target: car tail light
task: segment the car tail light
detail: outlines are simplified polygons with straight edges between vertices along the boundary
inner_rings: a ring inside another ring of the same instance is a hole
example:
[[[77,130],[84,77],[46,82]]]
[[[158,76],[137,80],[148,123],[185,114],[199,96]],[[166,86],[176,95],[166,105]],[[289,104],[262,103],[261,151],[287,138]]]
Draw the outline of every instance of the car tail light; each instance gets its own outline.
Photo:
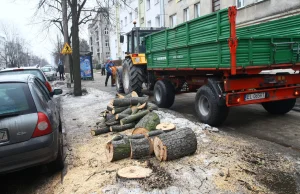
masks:
[[[51,91],[52,93],[52,88],[49,82],[47,80],[46,82],[46,86],[50,93]]]
[[[138,54],[132,54],[132,57],[138,57]]]
[[[38,115],[38,119],[36,127],[33,133],[32,138],[41,136],[46,135],[51,133],[52,131],[51,125],[47,116],[43,113],[39,112]]]
[[[228,99],[228,103],[231,104],[236,104],[240,103],[241,99],[240,94],[232,94],[234,95],[229,95]]]
[[[295,96],[299,96],[300,94],[300,89],[296,88],[298,89],[295,89],[294,94]]]

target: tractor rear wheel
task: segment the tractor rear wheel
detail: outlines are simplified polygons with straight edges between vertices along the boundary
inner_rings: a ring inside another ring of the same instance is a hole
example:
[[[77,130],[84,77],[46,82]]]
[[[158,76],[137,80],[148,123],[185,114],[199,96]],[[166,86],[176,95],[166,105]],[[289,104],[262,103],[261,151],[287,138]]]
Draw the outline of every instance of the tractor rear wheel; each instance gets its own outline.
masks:
[[[123,86],[125,94],[128,94],[134,91],[140,96],[142,95],[142,86],[144,82],[146,76],[145,73],[143,66],[134,66],[131,59],[129,58],[128,58],[124,60],[123,65],[123,70],[122,74]]]

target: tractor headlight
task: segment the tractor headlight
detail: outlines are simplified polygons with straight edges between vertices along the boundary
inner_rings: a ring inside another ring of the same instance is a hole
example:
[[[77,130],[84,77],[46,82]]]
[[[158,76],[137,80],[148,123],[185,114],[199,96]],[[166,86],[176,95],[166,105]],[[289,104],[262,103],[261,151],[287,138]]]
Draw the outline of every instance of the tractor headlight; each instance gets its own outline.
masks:
[[[140,62],[140,58],[138,56],[136,59],[135,57],[135,62],[139,63]]]

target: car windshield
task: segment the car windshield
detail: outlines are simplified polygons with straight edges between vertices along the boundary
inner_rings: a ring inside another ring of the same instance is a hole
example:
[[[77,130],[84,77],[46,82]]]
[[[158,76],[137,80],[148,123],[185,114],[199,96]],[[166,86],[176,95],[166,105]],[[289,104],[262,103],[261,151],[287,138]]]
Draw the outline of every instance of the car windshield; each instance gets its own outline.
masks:
[[[36,110],[28,85],[24,83],[0,83],[0,117],[7,116],[23,114],[27,114],[31,113],[36,112]]]
[[[18,70],[4,71],[0,72],[0,75],[12,75],[27,74],[31,74],[36,76],[44,82],[46,82],[46,80],[44,76],[40,70],[36,69],[21,69],[23,70]]]
[[[42,71],[45,72],[50,72],[51,70],[51,68],[42,68]]]

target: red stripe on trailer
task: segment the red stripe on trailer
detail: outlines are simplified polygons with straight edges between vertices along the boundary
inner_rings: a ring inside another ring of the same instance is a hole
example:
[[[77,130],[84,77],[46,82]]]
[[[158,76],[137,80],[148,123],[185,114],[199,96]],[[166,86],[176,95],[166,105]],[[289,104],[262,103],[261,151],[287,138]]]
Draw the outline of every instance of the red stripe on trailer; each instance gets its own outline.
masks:
[[[232,6],[228,8],[228,13],[230,25],[230,37],[228,41],[230,50],[231,60],[231,75],[236,75],[236,65],[237,67],[236,60],[236,52],[238,44],[237,38],[236,35],[236,20],[237,10],[236,6]]]

